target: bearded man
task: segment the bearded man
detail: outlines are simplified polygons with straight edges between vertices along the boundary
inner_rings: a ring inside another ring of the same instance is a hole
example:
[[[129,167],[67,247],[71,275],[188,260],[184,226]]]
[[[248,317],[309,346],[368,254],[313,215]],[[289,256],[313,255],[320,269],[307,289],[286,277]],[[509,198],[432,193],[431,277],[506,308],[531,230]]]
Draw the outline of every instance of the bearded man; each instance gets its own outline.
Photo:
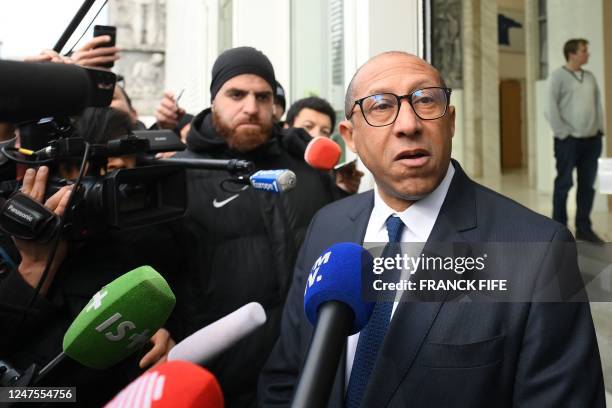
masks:
[[[275,77],[272,65],[264,54],[252,47],[241,47],[224,51],[214,63],[210,88],[212,105],[194,118],[187,140],[187,149],[176,157],[250,160],[258,169],[290,169],[297,175],[297,186],[290,192],[277,194],[249,189],[227,192],[219,184],[230,176],[226,171],[192,169],[187,173],[189,205],[182,231],[185,264],[180,285],[176,289],[178,314],[183,320],[183,333],[172,333],[177,341],[248,303],[255,301],[263,305],[267,315],[266,324],[227,352],[208,367],[220,381],[227,406],[255,406],[257,380],[259,373],[279,334],[281,313],[292,276],[293,266],[310,220],[318,209],[334,200],[339,191],[326,173],[309,167],[300,155],[287,152],[285,140],[292,137],[308,137],[302,129],[283,129],[273,124]]]

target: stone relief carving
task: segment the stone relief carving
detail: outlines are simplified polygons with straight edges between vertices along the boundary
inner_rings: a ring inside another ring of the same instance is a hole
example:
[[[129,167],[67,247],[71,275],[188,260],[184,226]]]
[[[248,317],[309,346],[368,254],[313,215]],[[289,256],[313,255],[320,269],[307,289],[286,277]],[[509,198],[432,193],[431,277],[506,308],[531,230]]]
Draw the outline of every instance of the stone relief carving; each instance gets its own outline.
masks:
[[[432,63],[442,74],[446,81],[448,86],[452,88],[462,88],[462,38],[461,34],[462,26],[462,7],[461,0],[433,0],[432,4],[431,21],[432,27],[431,31],[432,35],[431,43],[432,53]]]
[[[116,62],[114,71],[125,78],[125,88],[134,106],[140,115],[153,115],[156,106],[163,94],[164,89],[165,75],[166,0],[113,0],[109,5],[109,24],[117,26],[117,44],[121,49],[121,59]]]

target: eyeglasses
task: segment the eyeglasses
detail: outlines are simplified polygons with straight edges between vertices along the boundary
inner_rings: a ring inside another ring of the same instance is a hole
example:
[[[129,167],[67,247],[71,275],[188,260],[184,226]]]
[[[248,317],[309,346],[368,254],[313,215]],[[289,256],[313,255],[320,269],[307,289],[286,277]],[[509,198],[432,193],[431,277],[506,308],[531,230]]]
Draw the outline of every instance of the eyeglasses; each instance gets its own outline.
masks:
[[[351,118],[353,114],[355,105],[359,105],[364,118],[369,125],[375,127],[380,127],[387,126],[395,122],[399,114],[402,99],[406,99],[412,108],[417,117],[423,120],[434,120],[444,116],[449,106],[450,100],[451,89],[442,87],[427,87],[402,96],[398,96],[392,93],[382,93],[368,96],[355,101],[353,107],[347,119]]]

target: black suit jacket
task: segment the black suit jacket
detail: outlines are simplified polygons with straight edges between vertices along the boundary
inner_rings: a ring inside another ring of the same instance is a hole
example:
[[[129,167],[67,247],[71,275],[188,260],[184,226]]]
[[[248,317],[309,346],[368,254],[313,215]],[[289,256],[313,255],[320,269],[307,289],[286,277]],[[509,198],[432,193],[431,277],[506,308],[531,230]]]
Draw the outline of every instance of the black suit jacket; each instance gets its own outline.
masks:
[[[406,302],[399,305],[392,319],[363,399],[362,407],[503,407],[508,406],[559,407],[578,407],[605,406],[601,364],[592,320],[588,303],[434,302]],[[263,406],[289,406],[314,331],[303,312],[303,297],[306,277],[313,263],[326,248],[338,242],[362,243],[373,204],[373,195],[371,191],[329,205],[320,211],[312,221],[297,262],[292,285],[283,314],[280,337],[261,375],[259,386],[260,401]],[[428,242],[543,242],[566,241],[573,247],[573,238],[565,227],[471,181],[454,161],[456,171]],[[342,356],[329,402],[330,407],[344,407],[346,356]]]

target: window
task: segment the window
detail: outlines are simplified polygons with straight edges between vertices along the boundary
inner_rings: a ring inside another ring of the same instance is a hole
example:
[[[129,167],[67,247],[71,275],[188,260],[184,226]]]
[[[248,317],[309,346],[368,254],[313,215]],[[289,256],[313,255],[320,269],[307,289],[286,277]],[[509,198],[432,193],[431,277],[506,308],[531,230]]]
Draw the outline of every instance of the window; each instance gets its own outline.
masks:
[[[232,14],[233,0],[220,0],[219,3],[219,11],[218,9],[219,17],[219,23],[218,52],[219,54],[228,49],[232,48]]]
[[[538,16],[539,38],[539,79],[546,79],[548,75],[548,54],[547,21],[547,0],[538,0]]]

